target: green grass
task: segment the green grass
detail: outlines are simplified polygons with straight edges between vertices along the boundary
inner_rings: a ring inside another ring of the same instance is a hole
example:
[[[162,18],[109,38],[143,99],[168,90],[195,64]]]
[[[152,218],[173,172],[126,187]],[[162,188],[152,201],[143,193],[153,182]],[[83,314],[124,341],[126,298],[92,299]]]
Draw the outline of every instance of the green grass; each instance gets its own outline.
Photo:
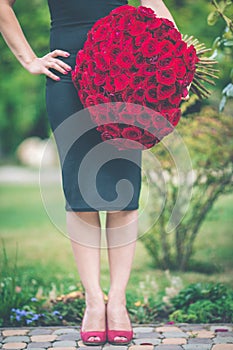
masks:
[[[49,212],[55,213],[54,208],[58,207],[58,216],[51,219],[44,208],[39,188],[35,186],[1,186],[0,185],[0,238],[4,241],[9,260],[14,261],[16,249],[18,250],[18,273],[21,279],[27,281],[36,280],[38,284],[49,290],[54,282],[61,290],[66,292],[79,282],[79,278],[73,257],[70,243],[64,232],[65,228],[65,215],[60,193],[56,189],[48,188],[47,198],[51,200]],[[204,267],[213,264],[218,268],[219,273],[185,272],[187,273],[173,272],[170,275],[181,276],[184,286],[194,282],[224,282],[233,287],[233,272],[232,245],[233,232],[232,228],[233,222],[233,208],[232,204],[233,195],[227,195],[220,198],[209,214],[207,220],[203,225],[196,241],[194,258]],[[169,283],[164,271],[153,268],[150,258],[139,238],[137,245],[133,267],[129,283],[128,290],[140,294],[139,288],[134,288],[148,277],[147,287],[154,291],[150,281],[155,280],[161,293]],[[106,248],[101,253],[101,284],[106,291],[109,286],[109,274]],[[48,195],[49,191],[53,194]]]

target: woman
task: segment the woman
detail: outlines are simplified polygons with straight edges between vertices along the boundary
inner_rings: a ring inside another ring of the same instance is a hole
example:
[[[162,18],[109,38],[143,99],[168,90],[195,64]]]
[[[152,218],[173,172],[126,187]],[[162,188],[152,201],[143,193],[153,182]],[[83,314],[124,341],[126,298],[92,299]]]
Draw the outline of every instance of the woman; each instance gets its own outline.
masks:
[[[106,342],[126,344],[131,341],[133,334],[129,316],[127,312],[125,294],[133,259],[137,235],[138,204],[141,182],[141,174],[140,170],[141,150],[121,151],[115,152],[110,145],[104,150],[109,156],[96,176],[96,187],[97,191],[88,193],[90,184],[88,174],[96,170],[95,156],[89,160],[85,180],[81,179],[81,186],[77,179],[78,171],[82,160],[87,156],[87,152],[102,142],[95,128],[91,128],[71,145],[62,165],[63,187],[66,201],[67,225],[79,274],[85,290],[86,302],[86,308],[82,324],[81,335],[84,344],[101,344]],[[13,10],[14,0],[0,0],[0,30],[8,46],[24,68],[31,74],[44,74],[47,80],[46,85],[46,98],[48,114],[51,127],[53,131],[68,121],[69,117],[83,108],[71,80],[71,71],[75,65],[75,57],[78,50],[82,48],[85,41],[87,32],[98,19],[105,16],[113,9],[119,6],[127,4],[127,0],[48,0],[51,17],[51,29],[50,52],[43,57],[37,57],[25,37]],[[102,290],[100,284],[100,244],[101,234],[99,213],[100,209],[106,211],[106,233],[110,271],[111,284],[106,307]],[[150,7],[161,17],[165,17],[174,22],[173,18],[162,0],[142,0],[141,5]],[[124,191],[116,192],[116,184],[123,179],[128,180],[133,186],[133,191],[129,200],[129,192],[124,196]],[[56,139],[60,157],[63,151],[62,139]],[[105,205],[99,204],[99,193],[104,200]],[[118,195],[121,201],[114,201]],[[87,198],[92,198],[91,206]]]

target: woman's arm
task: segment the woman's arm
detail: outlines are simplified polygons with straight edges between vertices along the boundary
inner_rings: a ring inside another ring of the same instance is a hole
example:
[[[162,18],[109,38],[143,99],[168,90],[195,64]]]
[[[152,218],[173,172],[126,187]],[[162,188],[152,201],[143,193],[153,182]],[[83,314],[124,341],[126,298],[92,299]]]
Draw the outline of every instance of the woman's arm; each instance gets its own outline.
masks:
[[[174,23],[175,27],[177,28],[175,21],[172,15],[162,0],[140,0],[142,6],[149,7],[159,16],[157,17],[162,17],[166,18],[170,20]]]
[[[59,56],[68,57],[70,53],[60,50],[56,50],[50,53],[41,58],[38,58],[32,49],[25,37],[21,27],[13,10],[13,5],[16,0],[0,0],[0,31],[5,41],[12,52],[24,68],[32,74],[44,74],[51,78],[55,80],[60,80],[59,77],[52,73],[48,68],[52,68],[64,74],[71,70],[71,67],[55,57]]]

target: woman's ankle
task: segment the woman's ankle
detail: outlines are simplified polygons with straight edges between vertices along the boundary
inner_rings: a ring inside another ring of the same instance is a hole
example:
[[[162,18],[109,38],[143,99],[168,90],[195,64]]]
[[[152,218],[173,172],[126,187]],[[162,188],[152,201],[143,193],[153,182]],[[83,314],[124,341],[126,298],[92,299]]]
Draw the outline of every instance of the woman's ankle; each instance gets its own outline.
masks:
[[[99,291],[95,291],[91,290],[93,291],[85,291],[85,297],[86,305],[90,306],[90,307],[98,305],[104,304],[104,294],[101,290]]]
[[[112,303],[117,304],[115,303],[120,304],[126,305],[126,295],[124,289],[123,291],[121,290],[115,290],[113,289],[109,291],[108,298],[108,303],[114,302]]]

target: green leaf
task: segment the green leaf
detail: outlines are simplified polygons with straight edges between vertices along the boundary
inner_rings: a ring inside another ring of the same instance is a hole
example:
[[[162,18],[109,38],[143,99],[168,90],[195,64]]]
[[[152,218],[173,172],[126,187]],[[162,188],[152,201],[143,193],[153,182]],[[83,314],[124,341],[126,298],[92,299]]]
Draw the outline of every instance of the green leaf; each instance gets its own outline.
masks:
[[[212,11],[214,12],[211,12],[208,16],[207,20],[208,24],[212,26],[215,25],[220,16],[218,12],[216,11]]]

